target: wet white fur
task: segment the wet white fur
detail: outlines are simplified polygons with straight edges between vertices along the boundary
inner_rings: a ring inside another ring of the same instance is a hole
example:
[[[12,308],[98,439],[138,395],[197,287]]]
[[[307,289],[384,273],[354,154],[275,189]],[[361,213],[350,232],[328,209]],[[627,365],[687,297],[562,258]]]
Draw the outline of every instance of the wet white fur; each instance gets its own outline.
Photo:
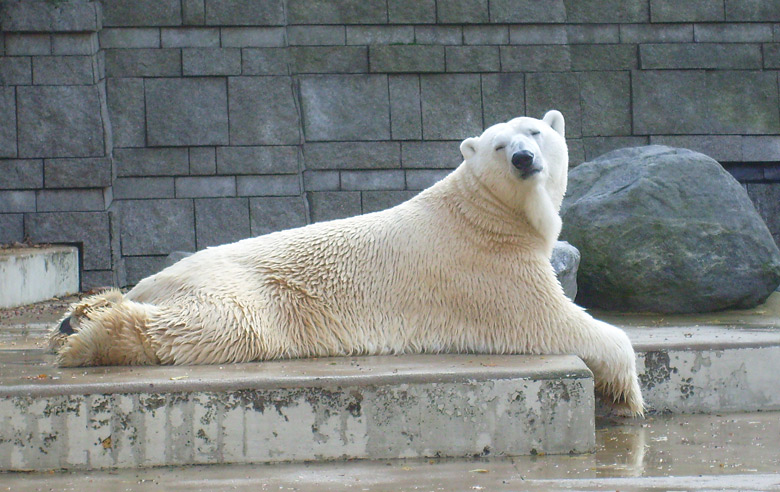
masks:
[[[579,354],[594,373],[597,388],[626,410],[641,414],[643,405],[635,368],[635,355],[627,337],[620,329],[596,320],[566,298],[550,264],[550,252],[562,225],[558,213],[565,190],[568,161],[562,114],[550,110],[542,120],[523,117],[490,127],[479,137],[468,138],[460,145],[465,161],[449,176],[405,203],[385,211],[288,230],[203,250],[144,280],[123,297],[117,290],[89,298],[74,307],[71,323],[78,333],[67,337],[59,351],[58,362],[63,366],[126,364],[197,364],[239,362],[295,357],[433,352]],[[511,154],[521,148],[534,152],[540,172],[523,180],[511,163]]]

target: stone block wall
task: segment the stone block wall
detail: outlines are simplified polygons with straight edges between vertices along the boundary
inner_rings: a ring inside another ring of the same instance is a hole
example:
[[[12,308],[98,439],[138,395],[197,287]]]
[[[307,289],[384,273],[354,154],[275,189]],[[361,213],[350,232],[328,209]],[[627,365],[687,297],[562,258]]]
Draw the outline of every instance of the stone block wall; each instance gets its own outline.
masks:
[[[459,141],[494,123],[522,114],[538,117],[555,107],[566,116],[572,166],[617,147],[659,143],[697,149],[723,162],[744,183],[775,235],[780,240],[780,119],[778,81],[780,70],[780,3],[772,0],[560,0],[545,2],[494,0],[151,0],[57,1],[3,0],[0,51],[0,121],[16,122],[0,126],[0,242],[23,239],[83,244],[85,285],[133,283],[159,268],[169,251],[196,249],[312,222],[379,210],[397,204],[441,178],[460,162]]]

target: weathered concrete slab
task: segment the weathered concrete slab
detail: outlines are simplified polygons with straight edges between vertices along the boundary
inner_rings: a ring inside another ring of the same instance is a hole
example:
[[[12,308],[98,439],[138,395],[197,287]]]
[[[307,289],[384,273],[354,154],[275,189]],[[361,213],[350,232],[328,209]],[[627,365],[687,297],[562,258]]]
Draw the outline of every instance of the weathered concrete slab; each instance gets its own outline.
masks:
[[[50,246],[41,248],[18,248],[0,249],[0,304],[0,308],[19,306],[37,302],[59,296],[75,293],[79,291],[79,261],[77,248],[72,246]]]
[[[40,351],[30,350],[22,361],[11,351],[0,351],[0,470],[88,469],[205,463],[246,463],[364,458],[499,456],[538,453],[553,454],[590,451],[594,447],[593,386],[590,372],[578,358],[570,356],[394,356],[285,361],[227,366],[65,369],[55,369]]]
[[[739,310],[699,315],[679,315],[660,318],[656,315],[605,315],[595,313],[596,317],[623,327],[631,340],[637,353],[637,366],[646,403],[650,412],[697,413],[713,413],[735,411],[759,411],[780,410],[780,393],[777,389],[777,375],[780,370],[780,293],[774,292],[766,303],[751,310]]]

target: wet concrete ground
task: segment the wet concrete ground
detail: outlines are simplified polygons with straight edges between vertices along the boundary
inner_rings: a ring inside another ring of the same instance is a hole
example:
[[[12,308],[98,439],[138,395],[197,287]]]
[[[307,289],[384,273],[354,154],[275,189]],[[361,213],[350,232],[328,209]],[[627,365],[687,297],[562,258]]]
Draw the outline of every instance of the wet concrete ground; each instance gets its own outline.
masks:
[[[633,491],[680,490],[780,490],[780,412],[716,415],[684,415],[658,416],[645,419],[602,419],[597,424],[597,448],[596,453],[572,456],[539,456],[461,460],[401,460],[262,465],[173,467],[96,472],[0,473],[0,490],[29,491],[45,490],[108,491],[185,490],[351,491],[409,491],[610,490]]]

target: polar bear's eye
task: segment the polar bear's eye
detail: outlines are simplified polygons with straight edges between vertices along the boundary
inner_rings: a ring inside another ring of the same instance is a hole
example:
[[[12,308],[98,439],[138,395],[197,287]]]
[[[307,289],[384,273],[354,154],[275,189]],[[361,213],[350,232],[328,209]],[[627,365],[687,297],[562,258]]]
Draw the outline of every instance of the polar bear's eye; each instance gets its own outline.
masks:
[[[536,136],[540,134],[540,131],[538,130],[532,130],[530,133],[531,136]]]
[[[506,146],[506,144],[500,144],[494,149],[497,151],[499,151],[505,148]]]

